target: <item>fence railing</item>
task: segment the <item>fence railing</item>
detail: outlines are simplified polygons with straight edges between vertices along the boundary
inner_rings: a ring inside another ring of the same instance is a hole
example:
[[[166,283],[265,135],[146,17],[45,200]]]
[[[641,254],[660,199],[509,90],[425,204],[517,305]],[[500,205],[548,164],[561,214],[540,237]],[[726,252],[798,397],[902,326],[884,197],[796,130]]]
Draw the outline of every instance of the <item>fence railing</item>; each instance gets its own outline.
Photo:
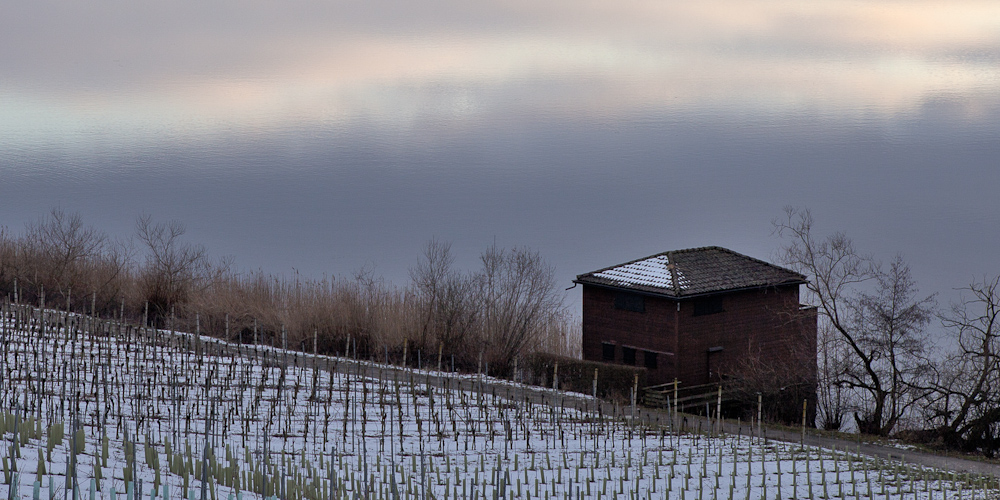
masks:
[[[642,401],[645,406],[657,408],[675,407],[679,411],[699,410],[704,408],[705,404],[718,404],[720,396],[722,403],[728,402],[733,396],[730,392],[725,391],[720,385],[715,383],[695,385],[680,385],[680,383],[669,382],[667,383],[644,387],[642,393]]]

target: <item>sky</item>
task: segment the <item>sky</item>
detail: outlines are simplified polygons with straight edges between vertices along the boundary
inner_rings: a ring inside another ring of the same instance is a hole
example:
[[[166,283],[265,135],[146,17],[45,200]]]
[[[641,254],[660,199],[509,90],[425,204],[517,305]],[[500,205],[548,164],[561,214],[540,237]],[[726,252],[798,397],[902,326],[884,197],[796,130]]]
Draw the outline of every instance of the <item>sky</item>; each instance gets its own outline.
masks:
[[[231,255],[241,268],[312,277],[352,274],[362,267],[401,285],[430,237],[452,242],[460,266],[471,269],[486,246],[529,246],[555,266],[560,285],[570,286],[575,275],[667,250],[715,245],[771,260],[782,243],[772,233],[772,222],[787,205],[811,209],[821,235],[843,230],[864,250],[887,262],[898,252],[911,264],[920,288],[946,305],[973,278],[1000,273],[1000,202],[1000,3],[985,1],[616,1],[348,2],[295,0],[288,2],[27,2],[0,5],[0,225],[16,229],[58,206],[113,234],[129,234],[138,214],[186,223],[189,240],[204,244],[214,256]],[[579,308],[579,289],[567,293],[568,305]]]

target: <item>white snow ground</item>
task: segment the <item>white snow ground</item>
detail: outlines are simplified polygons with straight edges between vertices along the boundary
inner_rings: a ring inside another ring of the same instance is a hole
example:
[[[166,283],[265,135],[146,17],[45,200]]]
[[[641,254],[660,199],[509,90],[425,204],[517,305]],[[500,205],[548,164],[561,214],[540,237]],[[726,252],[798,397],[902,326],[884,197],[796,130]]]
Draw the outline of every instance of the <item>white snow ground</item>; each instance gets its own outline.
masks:
[[[132,332],[106,321],[93,328],[85,318],[72,318],[70,328],[40,327],[26,308],[17,319],[9,314],[3,324],[0,390],[2,479],[0,498],[68,499],[76,477],[78,499],[188,498],[247,499],[274,496],[287,499],[370,498],[384,499],[615,498],[757,499],[762,498],[1000,498],[996,479],[965,476],[881,461],[846,452],[731,436],[681,435],[664,428],[648,428],[581,407],[534,404],[518,398],[517,388],[506,381],[477,392],[433,388],[416,372],[410,381],[363,376],[344,359],[339,373],[285,365],[294,356],[275,349],[250,347],[244,356],[231,356],[214,340],[164,332]]]

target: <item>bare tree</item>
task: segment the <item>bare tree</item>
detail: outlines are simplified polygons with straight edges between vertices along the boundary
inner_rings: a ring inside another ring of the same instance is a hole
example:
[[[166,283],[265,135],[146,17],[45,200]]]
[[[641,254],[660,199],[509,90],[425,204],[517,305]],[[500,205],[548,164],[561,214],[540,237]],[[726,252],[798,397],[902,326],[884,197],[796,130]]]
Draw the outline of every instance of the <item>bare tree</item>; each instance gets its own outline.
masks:
[[[45,302],[62,308],[68,306],[78,311],[105,313],[112,308],[117,310],[128,286],[133,263],[130,243],[126,240],[110,239],[102,232],[84,223],[82,217],[75,213],[69,214],[57,208],[35,222],[27,224],[21,236],[13,236],[4,229],[0,230],[0,288],[10,295],[14,290],[15,279],[20,300],[36,302],[45,294]]]
[[[936,433],[945,445],[967,451],[979,450],[992,457],[1000,447],[998,423],[1000,419],[1000,276],[975,281],[967,286],[959,302],[952,304],[950,311],[941,316],[942,325],[953,334],[957,347],[944,364],[935,381],[930,386],[935,392],[928,409],[928,416],[937,426]]]
[[[817,385],[817,390],[819,426],[827,430],[839,430],[843,427],[844,419],[848,412],[848,404],[845,385],[836,382],[840,375],[847,371],[847,364],[850,354],[839,337],[839,333],[831,327],[828,321],[824,321],[818,327],[817,356],[818,379],[822,382]]]
[[[555,286],[554,268],[543,261],[539,254],[526,248],[500,249],[494,245],[481,255],[482,267],[476,278],[479,287],[486,350],[495,365],[506,367],[530,346],[546,336],[545,328],[563,311],[563,301]]]
[[[813,220],[809,212],[786,208],[786,218],[774,222],[776,233],[790,240],[782,250],[781,262],[810,277],[808,289],[823,321],[833,330],[849,355],[841,370],[826,374],[834,377],[820,382],[850,389],[855,396],[855,421],[860,432],[879,435],[889,435],[922,394],[917,391],[916,376],[926,370],[928,341],[924,329],[932,316],[933,298],[917,298],[917,289],[904,262],[898,256],[886,271],[873,259],[855,251],[852,241],[840,232],[818,242],[812,235]],[[829,342],[822,347],[837,348],[837,342]]]
[[[852,337],[863,354],[852,357],[840,381],[853,388],[861,389],[869,395],[874,405],[862,410],[855,418],[861,432],[884,435],[896,428],[902,418],[926,393],[919,378],[931,368],[928,352],[930,342],[924,330],[933,317],[933,296],[919,298],[915,282],[911,277],[909,268],[898,255],[886,270],[878,268],[875,276],[876,284],[874,292],[861,292],[855,305],[853,330],[857,333]]]
[[[10,234],[6,227],[0,226],[0,286],[8,298],[12,299],[14,281],[18,276],[18,253],[19,245],[17,239]]]
[[[106,245],[100,261],[90,273],[93,278],[94,291],[98,296],[98,300],[105,303],[106,308],[114,309],[116,304],[126,293],[130,279],[130,274],[134,267],[135,248],[132,240],[115,238],[108,241]]]
[[[154,223],[148,214],[138,217],[136,224],[136,235],[146,249],[145,262],[142,272],[144,296],[149,305],[152,320],[160,321],[170,315],[171,309],[188,301],[192,292],[207,280],[211,267],[206,256],[206,250],[201,246],[183,243],[180,239],[186,230],[181,223],[174,221],[167,223]]]
[[[454,258],[451,253],[449,244],[432,239],[426,244],[422,258],[415,267],[409,271],[419,299],[423,318],[420,338],[416,342],[423,347],[430,347],[430,341],[448,346],[449,350],[461,349],[474,329],[478,317],[476,305],[475,288],[472,279],[453,269]]]
[[[28,250],[34,256],[33,269],[25,277],[37,287],[44,286],[50,291],[50,297],[65,298],[74,286],[79,290],[84,286],[83,277],[86,262],[100,259],[107,243],[107,237],[101,232],[90,226],[84,224],[82,218],[78,213],[68,214],[56,207],[45,217],[36,222],[27,225],[24,240]]]

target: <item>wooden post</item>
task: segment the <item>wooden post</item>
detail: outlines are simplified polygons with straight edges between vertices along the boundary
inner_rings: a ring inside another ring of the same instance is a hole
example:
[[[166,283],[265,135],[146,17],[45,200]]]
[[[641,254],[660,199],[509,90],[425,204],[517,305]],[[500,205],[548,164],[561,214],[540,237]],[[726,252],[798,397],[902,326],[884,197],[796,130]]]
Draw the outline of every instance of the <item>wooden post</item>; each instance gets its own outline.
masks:
[[[676,420],[678,417],[679,408],[678,401],[678,387],[679,381],[675,376],[673,383],[673,389],[674,411],[674,419]]]
[[[758,427],[758,436],[762,435],[761,432],[762,426],[761,428],[762,410],[762,394],[759,392],[757,393],[758,399],[757,425]]]
[[[76,470],[76,459],[77,451],[76,447],[77,443],[76,434],[76,428],[77,422],[75,418],[71,423],[70,428],[71,441],[70,446],[70,457],[68,457],[67,486],[65,492],[67,497],[70,497],[71,492],[74,494],[71,498],[76,499],[76,486],[75,482]],[[18,437],[15,429],[15,439]],[[12,494],[10,498],[14,498]]]
[[[636,414],[636,409],[638,392],[638,380],[639,376],[637,372],[634,376],[634,383],[633,385],[631,402],[632,408],[632,412],[631,410],[632,415],[633,425],[635,420]]]
[[[594,371],[593,383],[592,388],[592,395],[595,399],[597,397],[598,377],[598,368],[595,368]]]
[[[318,328],[314,328],[314,335],[313,350],[313,354],[316,355],[318,354]]]
[[[443,346],[443,342],[439,342],[438,359],[437,367],[438,373],[442,371]]]
[[[556,390],[558,390],[559,387],[558,382],[558,370],[559,364],[557,360],[554,364],[553,377],[552,388]]]
[[[710,401],[705,401],[705,407],[707,422],[707,430],[710,436],[713,428],[713,423],[712,416],[710,410]],[[699,432],[701,424],[699,421]]]
[[[404,346],[402,362],[402,366],[405,367],[407,366],[408,344],[408,339],[404,337]]]
[[[721,414],[722,389],[721,383],[718,388],[717,407],[716,415],[716,419],[718,426],[717,433],[721,434],[723,432]]]
[[[71,333],[70,323],[70,319],[72,288],[70,287],[67,291],[66,299],[67,299],[65,315],[64,324],[65,331],[68,339],[72,334],[75,342],[75,332]]]
[[[802,408],[802,430],[801,445],[804,446],[804,442],[806,429],[807,413],[807,399],[804,398]]]
[[[44,312],[45,304],[45,297],[44,286],[40,286],[39,311],[39,330],[41,334],[44,334],[45,320]]]

